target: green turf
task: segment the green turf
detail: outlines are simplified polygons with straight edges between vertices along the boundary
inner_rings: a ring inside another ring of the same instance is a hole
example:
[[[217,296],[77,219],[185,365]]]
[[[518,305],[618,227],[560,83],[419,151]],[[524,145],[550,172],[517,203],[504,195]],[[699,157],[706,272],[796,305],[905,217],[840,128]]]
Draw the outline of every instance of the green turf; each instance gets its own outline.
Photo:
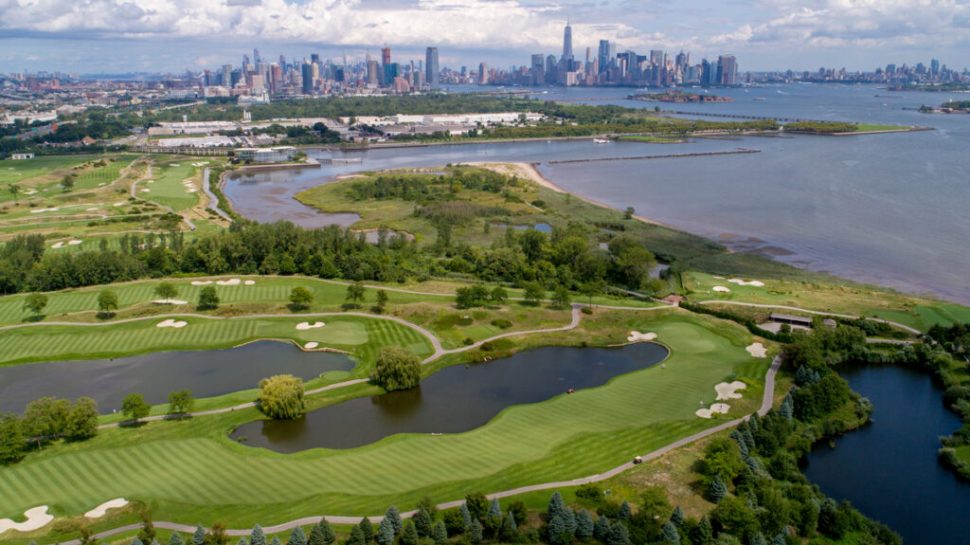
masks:
[[[97,155],[55,155],[53,156],[40,156],[30,160],[14,160],[10,159],[0,160],[0,184],[17,183],[35,177],[70,168],[76,165],[101,158]],[[8,195],[0,195],[0,199],[5,200],[12,197]]]
[[[11,516],[40,503],[47,503],[57,514],[78,514],[105,500],[119,496],[149,502],[157,520],[176,520],[190,523],[223,519],[235,527],[280,522],[300,515],[380,513],[391,502],[407,508],[426,493],[438,501],[453,499],[475,490],[490,491],[595,473],[718,422],[698,419],[693,414],[700,401],[713,402],[715,383],[735,378],[751,382],[743,411],[755,406],[767,360],[752,360],[742,348],[751,341],[749,335],[734,325],[680,312],[639,314],[624,319],[617,327],[654,331],[673,351],[664,366],[627,374],[602,387],[560,396],[547,402],[509,408],[484,427],[465,433],[445,436],[401,435],[361,448],[343,451],[316,450],[294,455],[282,455],[234,444],[224,437],[229,428],[256,415],[253,410],[177,423],[157,423],[137,429],[109,430],[87,443],[54,446],[16,465],[0,469],[0,488],[9,492],[0,496],[0,516]],[[183,332],[201,335],[203,327],[193,320]]]
[[[191,208],[197,203],[201,189],[201,183],[197,176],[199,169],[191,165],[196,161],[186,157],[181,157],[168,160],[157,160],[153,166],[153,173],[152,182],[146,181],[139,182],[137,196],[143,199],[158,203],[171,208],[177,212]],[[182,182],[188,179],[193,180],[195,192],[188,192]]]

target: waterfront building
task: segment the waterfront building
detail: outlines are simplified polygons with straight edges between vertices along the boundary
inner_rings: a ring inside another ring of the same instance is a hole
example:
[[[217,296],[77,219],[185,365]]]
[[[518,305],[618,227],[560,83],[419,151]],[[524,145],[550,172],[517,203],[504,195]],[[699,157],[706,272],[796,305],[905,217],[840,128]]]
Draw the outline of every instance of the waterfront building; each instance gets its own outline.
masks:
[[[428,47],[426,51],[425,70],[425,80],[427,84],[433,87],[439,83],[439,76],[440,72],[438,47]]]

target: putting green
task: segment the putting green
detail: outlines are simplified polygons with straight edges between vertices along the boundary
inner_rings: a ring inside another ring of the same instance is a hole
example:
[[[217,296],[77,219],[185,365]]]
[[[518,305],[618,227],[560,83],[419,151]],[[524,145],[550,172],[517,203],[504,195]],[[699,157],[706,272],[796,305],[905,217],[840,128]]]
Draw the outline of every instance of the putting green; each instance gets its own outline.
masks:
[[[354,322],[339,321],[332,323],[328,323],[325,327],[303,331],[299,333],[300,337],[309,341],[313,341],[331,344],[354,345],[360,345],[365,344],[368,340],[368,335],[366,327],[362,323]]]
[[[109,498],[120,497],[148,502],[156,519],[191,523],[224,520],[233,527],[275,523],[299,516],[318,514],[371,514],[380,512],[390,503],[409,508],[424,494],[442,502],[478,490],[487,492],[598,473],[640,454],[752,410],[758,404],[769,359],[753,359],[743,350],[752,337],[734,324],[680,312],[639,314],[620,325],[655,333],[672,351],[664,365],[624,375],[601,387],[559,396],[546,402],[509,408],[481,428],[465,433],[444,436],[402,435],[352,450],[315,450],[289,456],[233,443],[225,436],[227,429],[257,416],[254,409],[186,421],[154,423],[138,429],[111,429],[88,442],[52,446],[18,464],[0,469],[0,516],[14,516],[35,505],[48,504],[57,515],[76,515]],[[693,415],[699,402],[712,403],[715,394],[713,385],[728,379],[746,381],[751,385],[729,416],[703,421]],[[373,392],[373,387],[361,386],[327,393],[334,397]],[[202,329],[202,324],[192,320],[186,328],[171,335]],[[559,342],[569,341],[571,333],[563,333]],[[293,332],[291,319],[285,325]]]

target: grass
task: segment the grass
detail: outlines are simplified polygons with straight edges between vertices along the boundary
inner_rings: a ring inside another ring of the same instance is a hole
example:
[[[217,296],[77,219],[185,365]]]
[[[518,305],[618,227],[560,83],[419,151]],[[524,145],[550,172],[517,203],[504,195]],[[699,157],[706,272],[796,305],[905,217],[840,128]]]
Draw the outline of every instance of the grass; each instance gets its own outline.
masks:
[[[167,160],[157,160],[153,166],[153,177],[152,181],[141,182],[138,187],[138,197],[150,201],[172,208],[177,213],[193,207],[198,203],[201,185],[198,175],[201,171],[192,165],[193,161],[189,158],[181,157]],[[188,192],[183,184],[183,180],[192,180],[196,192]]]
[[[182,422],[157,423],[135,429],[108,430],[86,443],[56,445],[16,465],[0,470],[0,487],[11,492],[0,497],[0,516],[12,516],[40,503],[48,503],[58,515],[76,515],[109,498],[122,496],[151,504],[156,519],[188,522],[226,520],[234,527],[269,524],[308,514],[374,514],[393,502],[405,509],[427,494],[437,501],[453,499],[475,490],[492,491],[528,484],[592,474],[719,422],[698,419],[692,414],[700,401],[713,402],[715,383],[739,378],[752,384],[733,416],[754,408],[768,360],[752,360],[743,349],[750,341],[748,333],[731,324],[674,310],[655,313],[599,312],[580,331],[529,340],[522,344],[555,342],[573,344],[584,338],[617,343],[617,333],[630,329],[654,331],[673,352],[664,365],[618,377],[605,386],[558,397],[547,402],[509,408],[485,426],[467,433],[441,436],[413,435],[395,436],[361,448],[343,451],[313,450],[291,456],[234,444],[224,436],[228,428],[257,416],[254,409]],[[374,390],[365,386],[328,393],[328,403]],[[193,321],[185,331],[202,328]]]
[[[801,307],[811,310],[879,317],[908,325],[924,331],[937,324],[970,323],[970,308],[951,303],[898,293],[890,290],[855,284],[756,278],[744,277],[743,280],[764,280],[765,287],[741,286],[710,274],[698,272],[683,273],[684,287],[694,300],[719,300]],[[713,286],[723,286],[732,290],[727,293],[713,291]]]
[[[93,160],[100,159],[100,155],[52,155],[50,156],[39,156],[29,160],[16,160],[8,159],[0,160],[0,184],[18,183],[33,178],[44,176],[49,176],[62,171],[66,171],[77,165]],[[12,199],[11,194],[0,195],[0,200]]]

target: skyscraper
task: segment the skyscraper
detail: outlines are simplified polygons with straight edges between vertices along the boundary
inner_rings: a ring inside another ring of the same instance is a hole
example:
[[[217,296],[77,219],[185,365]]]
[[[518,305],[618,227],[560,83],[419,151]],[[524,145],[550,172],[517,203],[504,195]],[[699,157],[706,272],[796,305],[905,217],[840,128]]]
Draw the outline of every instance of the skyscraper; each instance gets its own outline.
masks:
[[[599,68],[601,72],[605,71],[608,69],[611,59],[611,45],[609,40],[599,40],[598,57]]]
[[[531,58],[531,81],[532,85],[542,85],[545,81],[544,56],[541,54],[533,54]]]
[[[436,86],[439,82],[439,75],[440,71],[439,64],[439,56],[437,47],[428,47],[426,51],[426,59],[425,63],[426,81],[429,86]]]
[[[721,55],[718,60],[718,72],[719,76],[717,84],[726,86],[733,86],[737,84],[737,65],[736,58],[732,55]]]
[[[571,70],[571,64],[574,58],[572,39],[572,30],[568,20],[564,30],[562,59],[561,59],[564,64],[568,64],[566,67],[567,70]]]
[[[382,65],[389,65],[391,62],[391,49],[385,46],[381,49],[382,61]]]
[[[312,94],[314,86],[313,69],[314,65],[305,61],[301,67],[302,89],[303,94],[307,95]]]
[[[478,83],[482,85],[488,84],[489,80],[488,65],[483,62],[479,64]]]

